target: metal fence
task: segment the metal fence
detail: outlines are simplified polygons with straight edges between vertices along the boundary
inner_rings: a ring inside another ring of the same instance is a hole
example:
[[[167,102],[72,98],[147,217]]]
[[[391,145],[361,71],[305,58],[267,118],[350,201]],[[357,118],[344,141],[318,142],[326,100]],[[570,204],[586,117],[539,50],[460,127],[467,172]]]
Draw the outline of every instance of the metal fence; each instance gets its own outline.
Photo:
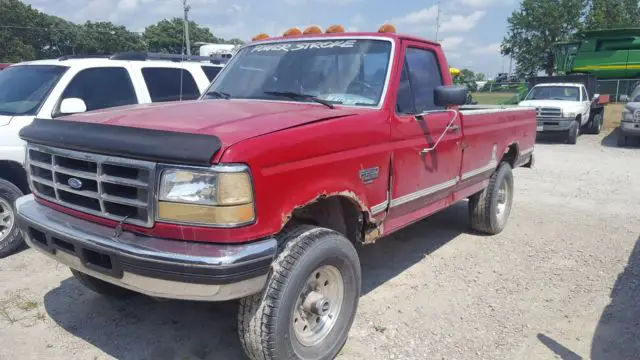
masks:
[[[640,85],[640,79],[616,79],[612,80],[598,80],[597,93],[602,94],[609,94],[611,102],[619,102],[622,95],[630,95],[637,85]]]

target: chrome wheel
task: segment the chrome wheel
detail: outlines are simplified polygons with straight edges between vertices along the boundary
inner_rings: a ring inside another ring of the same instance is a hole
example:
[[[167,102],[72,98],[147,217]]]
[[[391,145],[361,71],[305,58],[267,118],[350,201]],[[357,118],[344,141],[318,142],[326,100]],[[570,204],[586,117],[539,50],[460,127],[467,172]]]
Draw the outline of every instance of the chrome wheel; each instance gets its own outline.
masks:
[[[336,267],[329,265],[324,265],[316,270],[310,275],[299,296],[293,311],[292,324],[296,338],[304,346],[314,346],[321,342],[330,332],[333,328],[336,322],[341,310],[344,297],[344,282],[341,273]]]
[[[510,189],[506,181],[502,181],[502,182],[498,190],[497,198],[496,211],[496,215],[498,220],[501,224],[505,221],[509,206],[510,196]]]
[[[5,239],[11,232],[13,228],[14,222],[14,216],[13,209],[9,203],[9,202],[2,198],[0,198],[0,241]]]

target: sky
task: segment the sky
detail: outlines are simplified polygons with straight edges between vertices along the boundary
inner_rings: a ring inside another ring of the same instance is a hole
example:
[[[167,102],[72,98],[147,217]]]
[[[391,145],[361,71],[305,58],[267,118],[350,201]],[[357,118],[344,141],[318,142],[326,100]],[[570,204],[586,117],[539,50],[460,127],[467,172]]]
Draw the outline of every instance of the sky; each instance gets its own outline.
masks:
[[[201,25],[208,26],[216,37],[237,38],[247,41],[257,34],[263,32],[272,35],[279,35],[288,28],[296,26],[303,28],[309,25],[319,25],[324,28],[334,24],[340,24],[350,31],[376,31],[381,24],[388,22],[395,25],[399,33],[407,33],[432,40],[436,39],[436,26],[438,15],[436,0],[231,0],[188,0],[191,10],[188,17]],[[507,30],[507,18],[518,5],[518,0],[440,0],[440,28],[438,39],[443,44],[450,66],[460,68],[468,68],[476,72],[484,72],[489,76],[508,71],[510,59],[500,56],[499,45]],[[39,10],[78,23],[88,21],[110,21],[141,33],[145,27],[165,18],[182,17],[182,0],[22,0]]]

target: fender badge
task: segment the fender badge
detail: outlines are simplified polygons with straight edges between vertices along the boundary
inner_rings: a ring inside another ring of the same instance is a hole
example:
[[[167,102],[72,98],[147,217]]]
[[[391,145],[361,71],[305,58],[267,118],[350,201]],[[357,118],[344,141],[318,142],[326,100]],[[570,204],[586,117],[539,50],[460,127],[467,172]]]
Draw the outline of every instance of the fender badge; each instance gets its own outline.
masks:
[[[368,184],[372,182],[379,177],[379,167],[372,167],[374,168],[369,168],[360,170],[359,175],[361,179],[364,184]]]

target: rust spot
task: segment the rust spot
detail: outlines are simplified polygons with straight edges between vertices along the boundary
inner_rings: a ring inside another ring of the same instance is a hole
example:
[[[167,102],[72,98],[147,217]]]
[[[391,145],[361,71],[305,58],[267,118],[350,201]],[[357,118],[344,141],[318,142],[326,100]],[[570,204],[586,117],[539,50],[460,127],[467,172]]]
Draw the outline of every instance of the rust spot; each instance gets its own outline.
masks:
[[[363,244],[370,244],[375,243],[376,240],[382,237],[383,230],[383,226],[384,225],[381,224],[377,225],[373,228],[366,231],[364,237]]]
[[[346,190],[344,191],[332,192],[328,192],[324,191],[319,194],[313,199],[303,204],[298,205],[294,206],[290,213],[283,213],[281,216],[281,229],[290,221],[292,217],[294,212],[299,209],[313,204],[328,197],[337,196],[347,197],[353,201],[357,204],[360,210],[365,212],[367,216],[366,217],[366,222],[375,222],[370,210],[360,199],[353,191]]]

